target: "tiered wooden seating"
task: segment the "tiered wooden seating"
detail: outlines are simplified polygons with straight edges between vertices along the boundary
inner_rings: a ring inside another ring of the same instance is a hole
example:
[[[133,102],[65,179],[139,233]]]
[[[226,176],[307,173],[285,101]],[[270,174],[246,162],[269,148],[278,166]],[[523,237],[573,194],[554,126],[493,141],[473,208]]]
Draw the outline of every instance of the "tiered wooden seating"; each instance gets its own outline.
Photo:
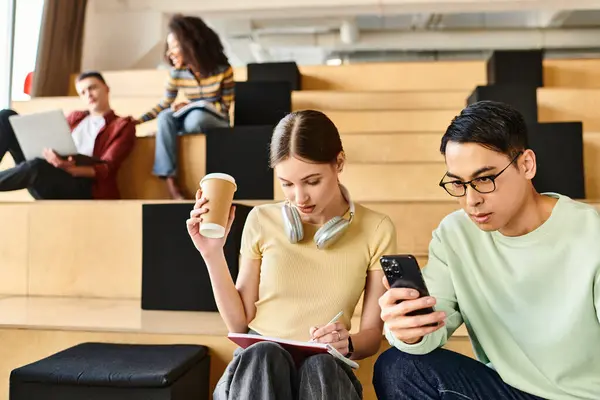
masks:
[[[143,203],[167,198],[164,186],[151,173],[154,151],[154,138],[140,137],[133,155],[127,161],[119,178],[123,197],[145,200],[78,202],[21,202],[31,197],[26,193],[0,193],[0,199],[16,201],[0,204],[0,219],[6,228],[0,230],[0,339],[5,350],[0,353],[0,400],[6,400],[8,376],[11,369],[83,341],[104,341],[138,343],[199,343],[209,346],[212,352],[211,381],[214,385],[228,362],[235,346],[224,337],[225,329],[217,314],[140,311],[142,255],[141,211]],[[450,121],[464,106],[467,95],[476,85],[485,84],[485,62],[464,62],[366,64],[339,67],[317,66],[301,67],[304,91],[293,93],[293,109],[315,108],[326,111],[340,128],[348,161],[342,179],[357,200],[390,216],[396,225],[399,252],[416,254],[421,265],[425,265],[431,232],[443,217],[459,207],[437,185],[445,169],[438,147],[440,137]],[[586,188],[590,199],[600,198],[600,124],[592,104],[598,103],[600,84],[600,60],[545,60],[544,65],[546,87],[538,90],[540,121],[584,120]],[[113,106],[119,114],[138,116],[153,106],[162,94],[167,71],[117,71],[104,74],[111,88]],[[206,147],[204,135],[183,137],[180,147],[182,186],[191,194],[204,174]],[[81,107],[76,96],[13,103],[14,108],[21,113],[60,108],[66,111]],[[373,358],[363,362],[358,374],[365,387],[365,399],[374,399],[371,377]],[[448,347],[469,355],[473,354],[465,332],[462,328],[449,342]],[[138,136],[150,135],[156,128],[155,121],[138,128]],[[235,71],[237,81],[245,80],[245,68]],[[279,186],[275,183],[276,199],[283,198]],[[10,157],[5,158],[0,169],[10,166]]]
[[[430,91],[395,91],[383,92],[310,90],[293,92],[292,97],[294,110],[304,109],[358,111],[405,110],[459,110],[465,105],[465,100],[470,94],[470,90],[442,91],[438,90]]]

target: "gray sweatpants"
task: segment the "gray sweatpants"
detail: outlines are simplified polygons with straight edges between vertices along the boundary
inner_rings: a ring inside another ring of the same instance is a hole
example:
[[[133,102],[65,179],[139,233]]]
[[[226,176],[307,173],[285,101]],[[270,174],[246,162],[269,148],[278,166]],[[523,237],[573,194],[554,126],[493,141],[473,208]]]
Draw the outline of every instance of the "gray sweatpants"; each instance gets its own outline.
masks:
[[[298,369],[291,355],[279,345],[271,342],[259,342],[245,349],[236,349],[234,357],[216,386],[213,396],[213,400],[245,400],[249,399],[264,400],[310,400],[314,399],[325,400],[362,400],[362,386],[352,371],[350,367],[328,354],[320,354],[307,358]]]

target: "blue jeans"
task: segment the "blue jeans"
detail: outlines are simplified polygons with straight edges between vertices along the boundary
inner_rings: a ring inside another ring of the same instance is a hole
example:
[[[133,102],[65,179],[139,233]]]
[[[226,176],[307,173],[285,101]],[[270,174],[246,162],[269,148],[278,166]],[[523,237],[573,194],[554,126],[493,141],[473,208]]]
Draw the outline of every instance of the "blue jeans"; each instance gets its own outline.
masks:
[[[383,400],[541,400],[541,398],[523,392],[504,383],[498,373],[484,364],[473,359],[454,352],[442,349],[438,349],[427,355],[410,355],[392,347],[380,356],[375,365],[373,380],[374,386],[378,399]]]
[[[177,172],[177,136],[182,135],[202,132],[206,129],[212,128],[229,127],[229,122],[219,118],[207,112],[197,109],[191,111],[179,118],[174,118],[172,109],[165,109],[158,116],[158,128],[156,137],[155,158],[153,170],[153,174],[162,177],[169,177],[176,176]]]

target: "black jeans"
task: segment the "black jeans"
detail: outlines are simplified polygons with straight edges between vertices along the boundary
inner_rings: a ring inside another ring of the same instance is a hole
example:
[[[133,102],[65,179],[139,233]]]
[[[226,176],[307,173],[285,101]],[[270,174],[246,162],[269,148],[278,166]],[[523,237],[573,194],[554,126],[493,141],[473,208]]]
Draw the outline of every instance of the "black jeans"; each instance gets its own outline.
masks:
[[[80,178],[74,177],[65,171],[54,167],[43,159],[37,159],[26,161],[8,118],[17,113],[11,110],[0,110],[0,162],[8,151],[11,155],[16,166],[8,170],[0,171],[0,191],[11,191],[23,189],[28,189],[29,193],[36,199],[91,199],[93,179],[87,178]]]
[[[393,347],[381,355],[376,362],[374,371],[373,382],[378,399],[385,400],[544,400],[536,396],[525,393],[505,383],[495,371],[484,364],[460,354],[443,349],[438,349],[427,355],[409,355]]]
[[[213,400],[243,400],[247,399],[260,400],[358,400],[362,399],[363,388],[350,367],[328,354],[320,354],[309,357],[298,367],[290,354],[278,344],[270,342],[260,342],[243,349],[239,348],[235,351],[234,356],[215,388],[213,395]]]

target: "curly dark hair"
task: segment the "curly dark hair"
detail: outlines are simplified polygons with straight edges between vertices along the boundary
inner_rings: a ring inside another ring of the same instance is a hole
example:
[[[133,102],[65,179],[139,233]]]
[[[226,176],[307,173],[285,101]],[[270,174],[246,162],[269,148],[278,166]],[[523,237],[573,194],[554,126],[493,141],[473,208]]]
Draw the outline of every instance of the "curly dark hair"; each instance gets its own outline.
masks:
[[[183,57],[185,64],[191,67],[194,72],[199,73],[203,77],[208,77],[217,73],[219,67],[230,65],[224,51],[224,49],[219,36],[198,17],[186,16],[179,14],[175,14],[168,23],[169,32],[173,34],[180,44]],[[173,65],[167,54],[168,45],[165,45],[165,60],[171,65]]]

